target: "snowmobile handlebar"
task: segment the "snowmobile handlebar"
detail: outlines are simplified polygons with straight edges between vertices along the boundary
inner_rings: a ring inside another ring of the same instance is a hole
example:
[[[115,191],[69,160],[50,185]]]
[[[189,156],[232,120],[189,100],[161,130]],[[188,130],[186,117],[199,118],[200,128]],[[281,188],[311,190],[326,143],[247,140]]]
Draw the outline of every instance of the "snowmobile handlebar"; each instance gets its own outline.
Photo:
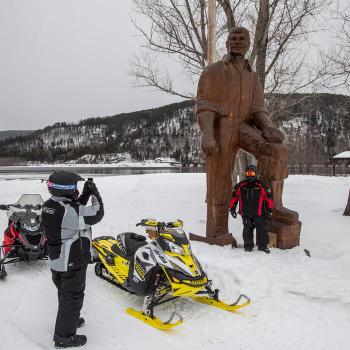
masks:
[[[165,227],[171,227],[166,225],[170,224],[169,222],[168,224],[164,222],[159,222],[151,221],[148,219],[142,219],[141,222],[137,223],[136,226],[156,227],[158,228]]]
[[[43,206],[39,204],[35,205],[23,205],[23,206],[17,203],[18,204],[11,204],[3,205],[5,204],[0,205],[0,210],[9,210],[10,208],[11,207],[19,209],[32,210],[40,210],[42,207]]]
[[[142,219],[138,224],[137,222],[136,226],[155,227],[159,229],[166,228],[174,228],[179,226],[175,224],[177,223],[172,222],[167,222],[169,223],[164,222],[160,222],[156,220],[152,219]],[[178,219],[178,222],[182,224],[182,221]]]

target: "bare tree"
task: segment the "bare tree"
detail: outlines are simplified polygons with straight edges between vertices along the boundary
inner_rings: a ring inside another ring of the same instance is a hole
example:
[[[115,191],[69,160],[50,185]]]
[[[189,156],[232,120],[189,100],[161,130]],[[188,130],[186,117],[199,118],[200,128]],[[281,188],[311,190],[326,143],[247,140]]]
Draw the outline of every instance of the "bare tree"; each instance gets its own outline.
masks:
[[[350,216],[350,191],[349,189],[348,202],[347,200],[347,205],[343,214],[343,215],[348,216]]]
[[[305,57],[300,54],[300,47],[303,42],[305,50],[309,34],[318,29],[315,18],[329,6],[331,0],[217,0],[217,50],[219,56],[225,52],[225,42],[228,30],[237,25],[242,25],[248,28],[252,34],[251,41],[251,50],[248,57],[251,64],[256,68],[260,81],[266,92],[293,92],[319,81],[324,75],[324,67],[312,70],[305,68]],[[170,71],[161,71],[157,59],[163,55],[173,56],[181,63],[186,75],[194,82],[207,64],[207,0],[134,0],[137,15],[147,19],[148,25],[140,25],[136,18],[132,18],[134,24],[144,39],[144,52],[136,57],[130,65],[130,73],[135,76],[138,85],[152,87],[185,98],[193,98],[193,91],[185,92],[180,89],[176,88],[175,80]]]
[[[336,42],[334,48],[327,54],[326,59],[330,64],[330,69],[328,73],[333,80],[335,80],[334,86],[344,86],[350,91],[350,7],[344,10],[337,13],[337,19],[340,20],[341,24],[336,37]]]

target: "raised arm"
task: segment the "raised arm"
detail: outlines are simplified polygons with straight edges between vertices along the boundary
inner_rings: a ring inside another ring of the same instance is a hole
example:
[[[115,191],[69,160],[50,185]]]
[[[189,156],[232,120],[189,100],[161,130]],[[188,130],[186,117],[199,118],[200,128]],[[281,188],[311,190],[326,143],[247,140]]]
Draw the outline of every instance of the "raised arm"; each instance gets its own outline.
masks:
[[[197,119],[202,135],[201,145],[202,149],[205,154],[212,154],[218,151],[218,147],[214,137],[214,121],[216,117],[215,109],[215,105],[210,99],[208,77],[207,72],[204,70],[201,75],[198,85],[196,103],[196,108],[195,112],[197,117]]]
[[[103,202],[98,190],[97,189],[96,185],[94,184],[92,191],[91,201],[92,205],[90,206],[80,205],[79,208],[79,215],[80,225],[81,223],[83,227],[85,225],[92,225],[96,224],[101,221],[104,215],[104,207]]]
[[[262,133],[262,135],[267,141],[277,143],[282,143],[284,139],[284,135],[282,131],[275,127],[272,122],[265,106],[264,98],[264,94],[259,81],[258,76],[254,72],[253,81],[253,97],[252,112],[253,120],[255,125]]]

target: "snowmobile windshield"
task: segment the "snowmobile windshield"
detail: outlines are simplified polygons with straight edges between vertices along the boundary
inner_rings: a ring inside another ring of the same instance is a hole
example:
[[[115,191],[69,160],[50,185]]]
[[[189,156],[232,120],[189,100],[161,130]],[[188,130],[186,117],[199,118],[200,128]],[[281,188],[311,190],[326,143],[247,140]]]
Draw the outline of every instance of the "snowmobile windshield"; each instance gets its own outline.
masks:
[[[167,228],[165,231],[166,234],[170,234],[172,237],[172,241],[173,239],[174,243],[181,246],[182,245],[189,244],[188,238],[187,237],[183,229],[181,228]]]
[[[40,194],[23,194],[20,198],[16,203],[8,205],[7,214],[8,218],[12,221],[14,217],[22,222],[26,222],[28,224],[33,222],[35,216],[41,217],[42,210],[42,206],[44,202]]]
[[[167,229],[164,233],[160,234],[159,238],[157,240],[163,250],[168,251],[174,254],[183,255],[191,255],[191,251],[187,237],[185,233],[182,229],[178,228],[170,228],[172,229]],[[187,246],[189,248],[184,250],[183,246]]]

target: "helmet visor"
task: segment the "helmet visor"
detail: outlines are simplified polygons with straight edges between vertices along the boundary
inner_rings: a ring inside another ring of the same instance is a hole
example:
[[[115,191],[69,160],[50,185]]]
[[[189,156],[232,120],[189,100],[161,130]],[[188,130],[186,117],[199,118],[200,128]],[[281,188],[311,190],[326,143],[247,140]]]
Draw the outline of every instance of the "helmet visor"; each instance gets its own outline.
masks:
[[[250,170],[248,171],[246,171],[245,174],[247,177],[255,177],[256,175],[256,171]]]
[[[48,181],[47,184],[48,188],[50,188],[60,190],[73,190],[73,191],[77,190],[77,186],[76,184],[64,185],[60,184],[56,184],[52,182]]]

